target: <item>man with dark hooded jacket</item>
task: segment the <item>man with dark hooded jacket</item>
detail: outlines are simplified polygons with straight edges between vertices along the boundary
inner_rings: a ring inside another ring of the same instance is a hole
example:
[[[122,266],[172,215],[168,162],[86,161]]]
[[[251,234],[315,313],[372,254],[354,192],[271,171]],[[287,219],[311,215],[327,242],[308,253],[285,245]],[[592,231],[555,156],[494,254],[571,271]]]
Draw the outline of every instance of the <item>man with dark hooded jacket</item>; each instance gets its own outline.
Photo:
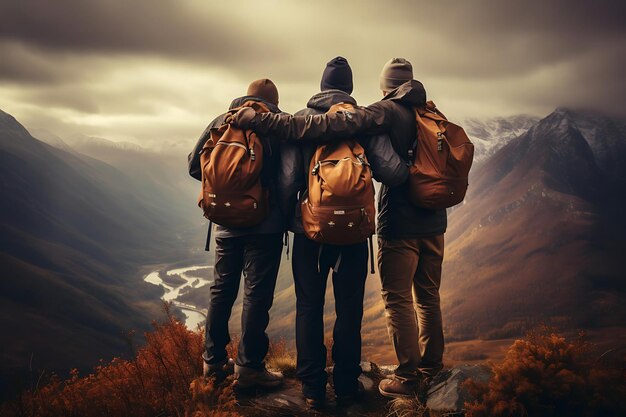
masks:
[[[379,390],[383,395],[393,397],[411,397],[441,369],[444,346],[439,293],[444,244],[443,236],[447,226],[446,211],[421,208],[410,203],[407,183],[397,187],[382,187],[378,203],[379,264],[388,328],[399,364],[393,378],[380,381]],[[401,58],[394,58],[385,65],[379,80],[384,99],[367,107],[358,107],[351,111],[303,117],[293,117],[273,115],[258,115],[243,111],[236,114],[232,121],[235,125],[252,128],[259,133],[271,132],[284,138],[332,140],[336,138],[360,134],[388,133],[395,151],[409,161],[409,152],[414,150],[417,133],[414,108],[425,105],[426,93],[422,83],[413,79],[411,63]]]
[[[318,145],[310,142],[301,144],[286,141],[281,147],[282,171],[279,177],[285,213],[292,213],[288,219],[289,228],[294,234],[292,265],[297,302],[296,329],[297,364],[296,373],[302,384],[303,393],[308,403],[315,408],[321,406],[325,399],[327,376],[323,317],[327,278],[331,268],[335,301],[336,320],[334,324],[332,354],[334,365],[332,376],[335,393],[339,402],[353,401],[358,397],[361,354],[361,324],[363,312],[363,299],[367,272],[368,250],[366,241],[351,245],[319,244],[307,238],[303,227],[300,208],[307,192],[310,162]],[[321,79],[321,91],[310,98],[306,108],[296,113],[297,117],[326,113],[333,104],[342,103],[356,105],[356,101],[350,95],[353,89],[352,70],[344,57],[337,57],[327,63]],[[404,182],[408,175],[408,168],[394,151],[388,138],[360,139],[364,147],[375,177],[393,185]]]
[[[230,342],[228,325],[233,305],[237,297],[242,273],[244,277],[244,296],[241,320],[242,332],[234,367],[236,385],[243,388],[255,386],[274,387],[282,383],[282,375],[270,372],[265,368],[264,359],[268,351],[269,341],[266,332],[269,321],[269,311],[272,305],[282,248],[282,238],[285,226],[278,202],[276,182],[280,163],[278,152],[271,152],[271,142],[278,142],[265,135],[261,138],[266,144],[260,181],[269,189],[270,205],[268,217],[256,227],[236,229],[215,225],[215,252],[214,281],[210,288],[210,298],[206,325],[204,361],[204,376],[216,375],[219,379],[225,377],[230,365],[225,346]],[[273,82],[267,78],[251,82],[246,96],[234,99],[229,108],[235,109],[250,100],[262,102],[274,113],[278,113],[278,92]],[[188,158],[190,175],[201,181],[200,151],[209,137],[210,129],[223,125],[226,113],[214,119],[204,131]]]

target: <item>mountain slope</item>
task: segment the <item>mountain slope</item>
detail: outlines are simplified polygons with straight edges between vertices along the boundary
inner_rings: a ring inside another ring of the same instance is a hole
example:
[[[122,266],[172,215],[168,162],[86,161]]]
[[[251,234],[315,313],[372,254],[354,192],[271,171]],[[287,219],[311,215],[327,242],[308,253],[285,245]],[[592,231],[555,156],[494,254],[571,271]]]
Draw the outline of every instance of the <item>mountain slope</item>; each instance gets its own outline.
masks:
[[[0,111],[0,290],[1,306],[0,321],[12,343],[2,343],[1,355],[3,383],[11,372],[27,369],[32,364],[32,368],[64,371],[72,367],[88,368],[96,364],[99,358],[123,353],[127,349],[121,333],[131,329],[147,329],[151,320],[158,314],[160,289],[143,282],[137,275],[139,266],[147,263],[166,262],[182,258],[188,254],[178,235],[180,231],[167,215],[167,208],[148,203],[138,195],[138,191],[127,175],[105,163],[58,149],[36,140],[12,116]]]
[[[626,140],[619,122],[599,116],[591,117],[564,109],[558,109],[520,137],[513,140],[475,170],[466,201],[450,215],[447,241],[442,298],[448,340],[475,338],[505,337],[518,334],[535,323],[543,321],[567,328],[621,325],[626,317],[626,287],[620,260],[626,250],[626,225],[622,213],[626,199],[623,192],[626,188],[621,167],[626,160]],[[610,155],[603,151],[611,148]]]
[[[62,139],[44,129],[30,129],[36,138],[61,149],[67,150],[80,158],[100,163],[104,162],[122,172],[126,177],[127,187],[131,187],[136,198],[158,212],[164,223],[168,224],[178,238],[191,239],[191,243],[181,242],[181,247],[201,246],[206,231],[205,220],[195,203],[200,184],[188,175],[185,169],[187,155],[177,150],[170,152],[151,150],[129,142],[114,142],[106,139],[77,135]]]

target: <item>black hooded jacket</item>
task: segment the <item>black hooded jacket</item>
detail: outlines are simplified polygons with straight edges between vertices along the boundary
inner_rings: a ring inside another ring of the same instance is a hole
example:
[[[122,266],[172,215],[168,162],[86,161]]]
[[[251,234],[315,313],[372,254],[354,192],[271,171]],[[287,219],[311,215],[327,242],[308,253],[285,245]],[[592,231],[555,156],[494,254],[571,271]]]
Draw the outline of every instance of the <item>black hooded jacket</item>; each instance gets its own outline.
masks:
[[[283,233],[286,227],[283,214],[280,209],[277,179],[280,167],[280,154],[279,149],[280,141],[271,135],[261,135],[264,145],[264,159],[261,175],[261,180],[265,187],[268,187],[270,199],[269,216],[260,224],[250,228],[228,228],[215,224],[215,236],[223,238],[257,234]],[[198,181],[202,180],[200,161],[200,152],[209,137],[211,128],[219,126],[225,122],[226,112],[213,120],[207,127],[188,156],[188,166],[189,174]],[[266,105],[272,113],[282,113],[277,106],[261,98],[252,96],[243,96],[233,100],[228,110],[239,107],[249,100],[258,101]]]

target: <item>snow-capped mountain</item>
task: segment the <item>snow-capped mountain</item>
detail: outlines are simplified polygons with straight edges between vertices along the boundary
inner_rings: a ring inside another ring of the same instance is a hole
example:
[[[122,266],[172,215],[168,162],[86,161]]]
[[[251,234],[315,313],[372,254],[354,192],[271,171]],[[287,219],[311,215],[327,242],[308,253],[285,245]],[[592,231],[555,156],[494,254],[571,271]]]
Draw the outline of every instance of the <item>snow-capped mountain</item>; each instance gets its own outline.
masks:
[[[477,164],[484,161],[494,154],[513,139],[523,134],[531,127],[539,121],[538,117],[526,115],[516,115],[508,117],[499,117],[483,120],[474,118],[466,119],[462,124],[462,126],[470,137],[475,146],[474,163]]]

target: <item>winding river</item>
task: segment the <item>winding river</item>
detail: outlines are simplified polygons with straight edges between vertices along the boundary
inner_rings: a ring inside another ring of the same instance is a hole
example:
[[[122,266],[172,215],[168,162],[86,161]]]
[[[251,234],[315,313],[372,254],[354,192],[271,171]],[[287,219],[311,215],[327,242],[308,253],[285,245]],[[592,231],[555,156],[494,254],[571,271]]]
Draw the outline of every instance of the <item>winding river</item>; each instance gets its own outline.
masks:
[[[170,302],[182,311],[185,316],[185,323],[188,328],[195,330],[204,322],[206,315],[206,306],[181,301],[180,299],[191,292],[211,284],[213,280],[206,277],[212,276],[212,266],[204,265],[195,265],[192,266],[167,270],[162,269],[151,272],[144,277],[144,281],[154,285],[161,286],[164,290],[164,294],[161,298],[165,301]],[[199,274],[193,275],[192,272],[200,270],[210,270],[209,273]],[[203,290],[208,292],[208,288]]]

